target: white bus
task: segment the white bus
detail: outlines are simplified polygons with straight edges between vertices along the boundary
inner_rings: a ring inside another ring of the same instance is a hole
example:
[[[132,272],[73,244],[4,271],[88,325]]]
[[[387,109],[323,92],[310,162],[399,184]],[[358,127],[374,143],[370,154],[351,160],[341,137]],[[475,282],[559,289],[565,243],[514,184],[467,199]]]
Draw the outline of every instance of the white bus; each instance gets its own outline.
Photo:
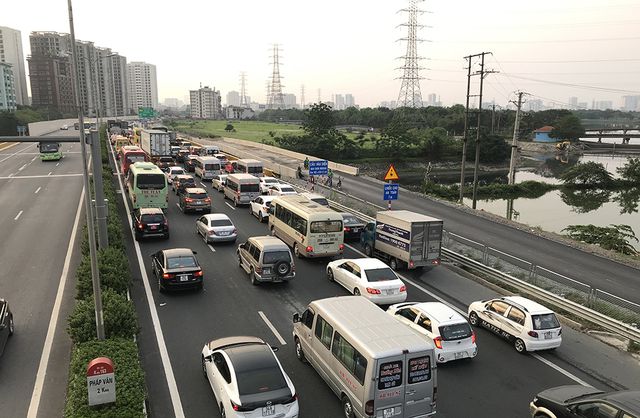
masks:
[[[296,356],[302,361],[308,361],[342,402],[344,416],[359,417],[425,418],[436,413],[437,382],[436,361],[433,344],[386,313],[370,301],[360,296],[342,296],[312,301],[304,312],[293,316],[293,332]]]
[[[126,186],[132,205],[133,209],[144,208],[156,208],[167,209],[168,205],[168,190],[167,179],[164,173],[154,164],[150,162],[136,162],[130,165],[126,181]]]
[[[199,177],[203,180],[211,180],[214,175],[220,174],[221,170],[221,161],[214,157],[200,156],[195,159],[194,163],[195,165],[194,174]]]
[[[235,206],[242,204],[250,204],[251,201],[260,195],[259,180],[257,177],[247,174],[231,174],[227,176],[224,188],[224,197],[233,201]]]
[[[298,195],[288,195],[275,198],[271,204],[269,218],[269,227],[273,234],[292,247],[297,257],[305,257],[312,258],[337,256],[342,254],[344,249],[344,242],[343,219],[341,214]]]
[[[237,163],[237,167],[235,171],[237,173],[241,173],[250,174],[257,177],[263,177],[263,164],[261,161],[254,159],[239,159],[235,162]]]

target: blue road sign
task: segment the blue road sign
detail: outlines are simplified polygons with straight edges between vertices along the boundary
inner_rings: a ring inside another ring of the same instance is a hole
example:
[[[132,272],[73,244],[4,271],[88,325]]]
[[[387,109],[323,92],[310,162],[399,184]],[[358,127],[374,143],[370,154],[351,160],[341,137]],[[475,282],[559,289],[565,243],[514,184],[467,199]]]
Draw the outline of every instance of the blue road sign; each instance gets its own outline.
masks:
[[[387,201],[396,200],[398,199],[399,189],[399,185],[397,184],[385,184],[384,187],[384,193],[383,200]]]
[[[326,160],[311,160],[313,161],[309,161],[309,175],[315,176],[318,175],[327,175],[328,173],[328,161]]]

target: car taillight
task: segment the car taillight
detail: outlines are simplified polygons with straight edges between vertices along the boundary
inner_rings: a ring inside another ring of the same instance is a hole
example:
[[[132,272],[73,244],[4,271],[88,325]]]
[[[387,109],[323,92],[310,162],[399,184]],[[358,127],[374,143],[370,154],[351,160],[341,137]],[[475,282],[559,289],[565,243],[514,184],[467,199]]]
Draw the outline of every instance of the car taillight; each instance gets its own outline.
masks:
[[[188,197],[186,199],[185,197],[185,202],[189,203],[193,202],[193,199]]]
[[[433,265],[440,265],[440,260],[439,258],[434,260],[432,262]]]
[[[539,337],[538,333],[535,331],[528,331],[528,335],[532,337],[537,338]]]
[[[194,276],[197,277],[202,277],[203,275],[203,271],[201,270],[194,272]]]
[[[211,201],[212,200],[208,197],[203,200],[207,203],[210,203]]]
[[[235,227],[232,232],[232,234],[237,234],[237,230]]]
[[[368,415],[374,415],[374,400],[370,400],[365,403],[365,414]]]
[[[145,225],[143,223],[140,223],[139,222],[138,227],[140,230],[144,229]]]
[[[400,292],[401,293],[406,292],[406,286],[404,285],[402,285],[399,290]]]
[[[410,268],[413,268],[415,264],[414,263],[414,262],[410,260],[408,265],[409,265]]]
[[[346,227],[345,225],[344,230],[344,232],[350,232],[351,230],[351,228],[350,227]]]
[[[215,230],[210,230],[209,233],[209,235],[217,235]]]
[[[162,277],[165,279],[169,279],[174,277],[174,274],[172,273],[163,273]]]
[[[263,270],[262,267],[256,267],[255,269],[256,273],[257,273],[261,274]]]
[[[476,335],[475,331],[472,331],[472,337],[471,335],[472,341],[472,343],[475,344],[476,342]]]
[[[339,244],[339,250],[342,251],[344,250],[344,244]]]
[[[308,253],[313,252],[313,247],[311,246],[307,246],[305,249],[306,252]]]
[[[442,339],[441,337],[437,337],[433,339],[434,343],[434,344],[438,349],[442,349]]]
[[[165,226],[163,227],[168,228],[168,222],[165,218],[164,225]],[[168,197],[167,198],[168,200]]]
[[[291,263],[291,271],[294,272],[295,272],[296,268],[295,270],[295,264]]]
[[[371,288],[367,287],[366,290],[369,294],[381,294],[381,291],[379,289]]]

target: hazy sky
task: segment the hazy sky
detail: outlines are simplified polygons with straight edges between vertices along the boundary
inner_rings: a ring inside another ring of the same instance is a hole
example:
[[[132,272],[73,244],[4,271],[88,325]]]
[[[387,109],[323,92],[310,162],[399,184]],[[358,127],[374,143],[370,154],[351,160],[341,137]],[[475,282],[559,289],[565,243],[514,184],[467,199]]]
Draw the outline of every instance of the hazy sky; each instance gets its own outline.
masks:
[[[285,93],[300,95],[300,87],[304,83],[306,102],[316,101],[321,88],[321,100],[331,100],[331,93],[352,93],[360,106],[373,106],[384,100],[396,100],[400,85],[398,68],[403,61],[394,59],[405,54],[405,43],[395,41],[406,35],[406,28],[396,26],[406,21],[406,14],[396,13],[409,3],[403,0],[326,0],[313,2],[306,0],[246,0],[242,1],[200,0],[163,1],[135,0],[74,0],[76,38],[115,50],[131,61],[144,61],[157,65],[159,98],[176,97],[182,100],[201,83],[221,90],[223,99],[229,90],[239,90],[239,72],[246,71],[248,78],[248,93],[253,100],[264,101],[267,81],[271,73],[270,44],[282,43],[281,68]],[[572,95],[590,104],[592,100],[612,100],[617,108],[624,94],[640,94],[640,0],[555,0],[519,1],[493,0],[422,1],[419,6],[427,12],[420,16],[422,43],[417,47],[424,58],[421,85],[423,100],[430,93],[438,94],[445,105],[465,102],[466,74],[464,56],[485,51],[494,53],[486,62],[486,68],[501,72],[485,77],[485,99],[504,105],[518,88],[543,99],[566,103]],[[28,38],[30,31],[69,31],[67,0],[19,0],[5,3],[1,6],[0,25],[21,30],[26,57],[30,52]],[[569,87],[566,83],[590,87]]]

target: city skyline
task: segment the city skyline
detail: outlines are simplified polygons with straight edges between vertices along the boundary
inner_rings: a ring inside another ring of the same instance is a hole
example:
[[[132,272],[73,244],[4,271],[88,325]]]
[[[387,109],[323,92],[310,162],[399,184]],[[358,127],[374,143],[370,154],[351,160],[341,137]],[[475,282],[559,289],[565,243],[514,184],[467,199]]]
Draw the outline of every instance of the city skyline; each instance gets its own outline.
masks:
[[[170,97],[182,98],[197,82],[215,86],[223,93],[239,89],[238,72],[247,71],[247,95],[266,103],[264,86],[271,72],[269,56],[272,42],[281,44],[283,93],[297,95],[302,84],[308,87],[308,102],[317,101],[314,92],[321,88],[323,101],[330,101],[332,95],[347,91],[357,97],[360,107],[375,106],[384,101],[397,100],[401,60],[394,60],[404,54],[401,43],[395,41],[405,35],[399,26],[405,19],[397,11],[407,6],[408,2],[367,2],[359,0],[339,3],[331,0],[318,5],[282,0],[277,9],[262,2],[249,1],[242,4],[217,4],[188,0],[169,14],[163,6],[151,9],[142,4],[113,0],[108,10],[113,10],[113,17],[106,12],[97,20],[91,4],[75,3],[74,9],[77,37],[118,51],[132,61],[152,62],[157,66],[159,99]],[[436,93],[444,106],[465,102],[466,76],[464,56],[489,50],[494,54],[487,57],[487,68],[499,71],[485,78],[485,99],[504,105],[512,98],[514,90],[523,90],[544,101],[569,106],[568,98],[579,97],[581,102],[612,101],[614,109],[624,106],[623,96],[640,94],[640,57],[629,55],[637,42],[636,21],[629,18],[640,12],[640,3],[620,0],[603,4],[594,0],[555,2],[544,0],[534,4],[510,4],[506,7],[496,1],[480,4],[467,1],[454,1],[443,4],[421,2],[420,8],[432,12],[419,15],[419,23],[426,26],[419,35],[427,41],[418,44],[418,54],[424,57],[421,88],[424,93]],[[68,19],[66,7],[41,0],[25,0],[4,10],[1,24],[21,31],[25,58],[31,53],[27,37],[33,31],[51,31],[68,32]],[[144,27],[145,19],[160,28],[182,22],[189,27],[189,37],[183,37],[175,30],[157,30],[151,40],[130,30],[114,30],[127,21],[116,10],[127,10],[127,16],[136,17],[136,27]],[[238,31],[237,18],[217,19],[215,32],[235,34],[227,41],[218,43],[205,23],[212,16],[242,17],[244,30]],[[287,25],[273,25],[268,22],[276,18],[286,19]],[[354,18],[363,15],[366,7],[366,19]]]

